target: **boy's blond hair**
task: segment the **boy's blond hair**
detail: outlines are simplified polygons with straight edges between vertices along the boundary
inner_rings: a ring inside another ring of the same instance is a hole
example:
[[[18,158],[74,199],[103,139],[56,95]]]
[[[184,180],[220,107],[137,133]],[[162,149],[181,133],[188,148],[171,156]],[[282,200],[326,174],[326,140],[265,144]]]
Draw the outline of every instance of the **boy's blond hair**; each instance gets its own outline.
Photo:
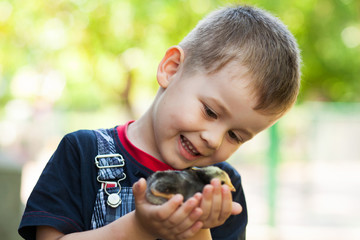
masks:
[[[212,13],[198,23],[198,25],[178,44],[184,49],[185,55],[184,69],[188,74],[198,70],[206,72],[210,74],[219,70],[232,60],[236,60],[241,64],[248,68],[250,75],[254,81],[250,85],[258,101],[254,109],[267,114],[272,114],[281,115],[289,109],[295,102],[299,91],[300,81],[300,56],[298,47],[296,41],[285,25],[275,17],[263,10],[248,6],[237,6],[223,8]]]

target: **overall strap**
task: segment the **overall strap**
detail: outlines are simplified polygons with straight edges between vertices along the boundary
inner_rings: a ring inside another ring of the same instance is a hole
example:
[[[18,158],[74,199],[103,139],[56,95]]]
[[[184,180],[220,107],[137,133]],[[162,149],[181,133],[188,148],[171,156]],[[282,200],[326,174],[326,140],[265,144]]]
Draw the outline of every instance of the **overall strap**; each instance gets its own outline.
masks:
[[[98,154],[95,158],[95,164],[98,169],[97,181],[101,183],[101,187],[98,192],[96,197],[92,219],[92,229],[95,229],[105,225],[115,220],[121,216],[133,210],[134,208],[132,189],[128,187],[122,189],[120,182],[126,178],[126,174],[124,172],[125,160],[121,154],[117,153],[112,135],[111,130],[107,129],[99,129],[94,131],[97,138],[98,148]]]

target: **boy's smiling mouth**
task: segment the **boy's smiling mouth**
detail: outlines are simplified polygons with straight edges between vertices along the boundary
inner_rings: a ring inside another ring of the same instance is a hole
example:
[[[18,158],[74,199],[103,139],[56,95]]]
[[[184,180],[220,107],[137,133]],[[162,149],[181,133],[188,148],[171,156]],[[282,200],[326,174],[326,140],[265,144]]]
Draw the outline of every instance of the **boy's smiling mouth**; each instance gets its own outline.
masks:
[[[190,154],[193,156],[199,156],[201,155],[197,150],[193,144],[185,137],[182,135],[180,135],[180,139],[182,147]]]

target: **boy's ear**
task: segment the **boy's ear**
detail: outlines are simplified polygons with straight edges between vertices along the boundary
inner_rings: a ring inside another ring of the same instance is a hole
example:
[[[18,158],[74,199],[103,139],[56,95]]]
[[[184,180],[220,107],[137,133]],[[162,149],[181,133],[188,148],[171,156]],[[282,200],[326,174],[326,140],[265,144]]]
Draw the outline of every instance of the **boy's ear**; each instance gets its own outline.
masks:
[[[162,88],[167,88],[172,76],[180,69],[180,65],[183,63],[184,59],[184,53],[183,49],[179,46],[171,46],[167,51],[165,55],[161,61],[158,67],[157,74],[157,80],[159,84]]]

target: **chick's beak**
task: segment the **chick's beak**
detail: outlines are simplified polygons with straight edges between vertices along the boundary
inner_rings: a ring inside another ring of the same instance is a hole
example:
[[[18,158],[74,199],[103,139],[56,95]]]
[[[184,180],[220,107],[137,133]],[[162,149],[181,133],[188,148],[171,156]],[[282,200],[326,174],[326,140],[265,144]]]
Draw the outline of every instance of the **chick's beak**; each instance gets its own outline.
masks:
[[[235,187],[231,184],[230,189],[232,192],[236,192],[236,191]]]
[[[235,192],[236,192],[236,190],[231,181],[228,175],[226,175],[226,177],[224,181],[224,185],[225,183],[228,187],[229,185],[230,191]]]
[[[225,182],[225,184],[229,186],[229,187],[232,192],[236,192],[236,190],[232,183],[230,182]]]

